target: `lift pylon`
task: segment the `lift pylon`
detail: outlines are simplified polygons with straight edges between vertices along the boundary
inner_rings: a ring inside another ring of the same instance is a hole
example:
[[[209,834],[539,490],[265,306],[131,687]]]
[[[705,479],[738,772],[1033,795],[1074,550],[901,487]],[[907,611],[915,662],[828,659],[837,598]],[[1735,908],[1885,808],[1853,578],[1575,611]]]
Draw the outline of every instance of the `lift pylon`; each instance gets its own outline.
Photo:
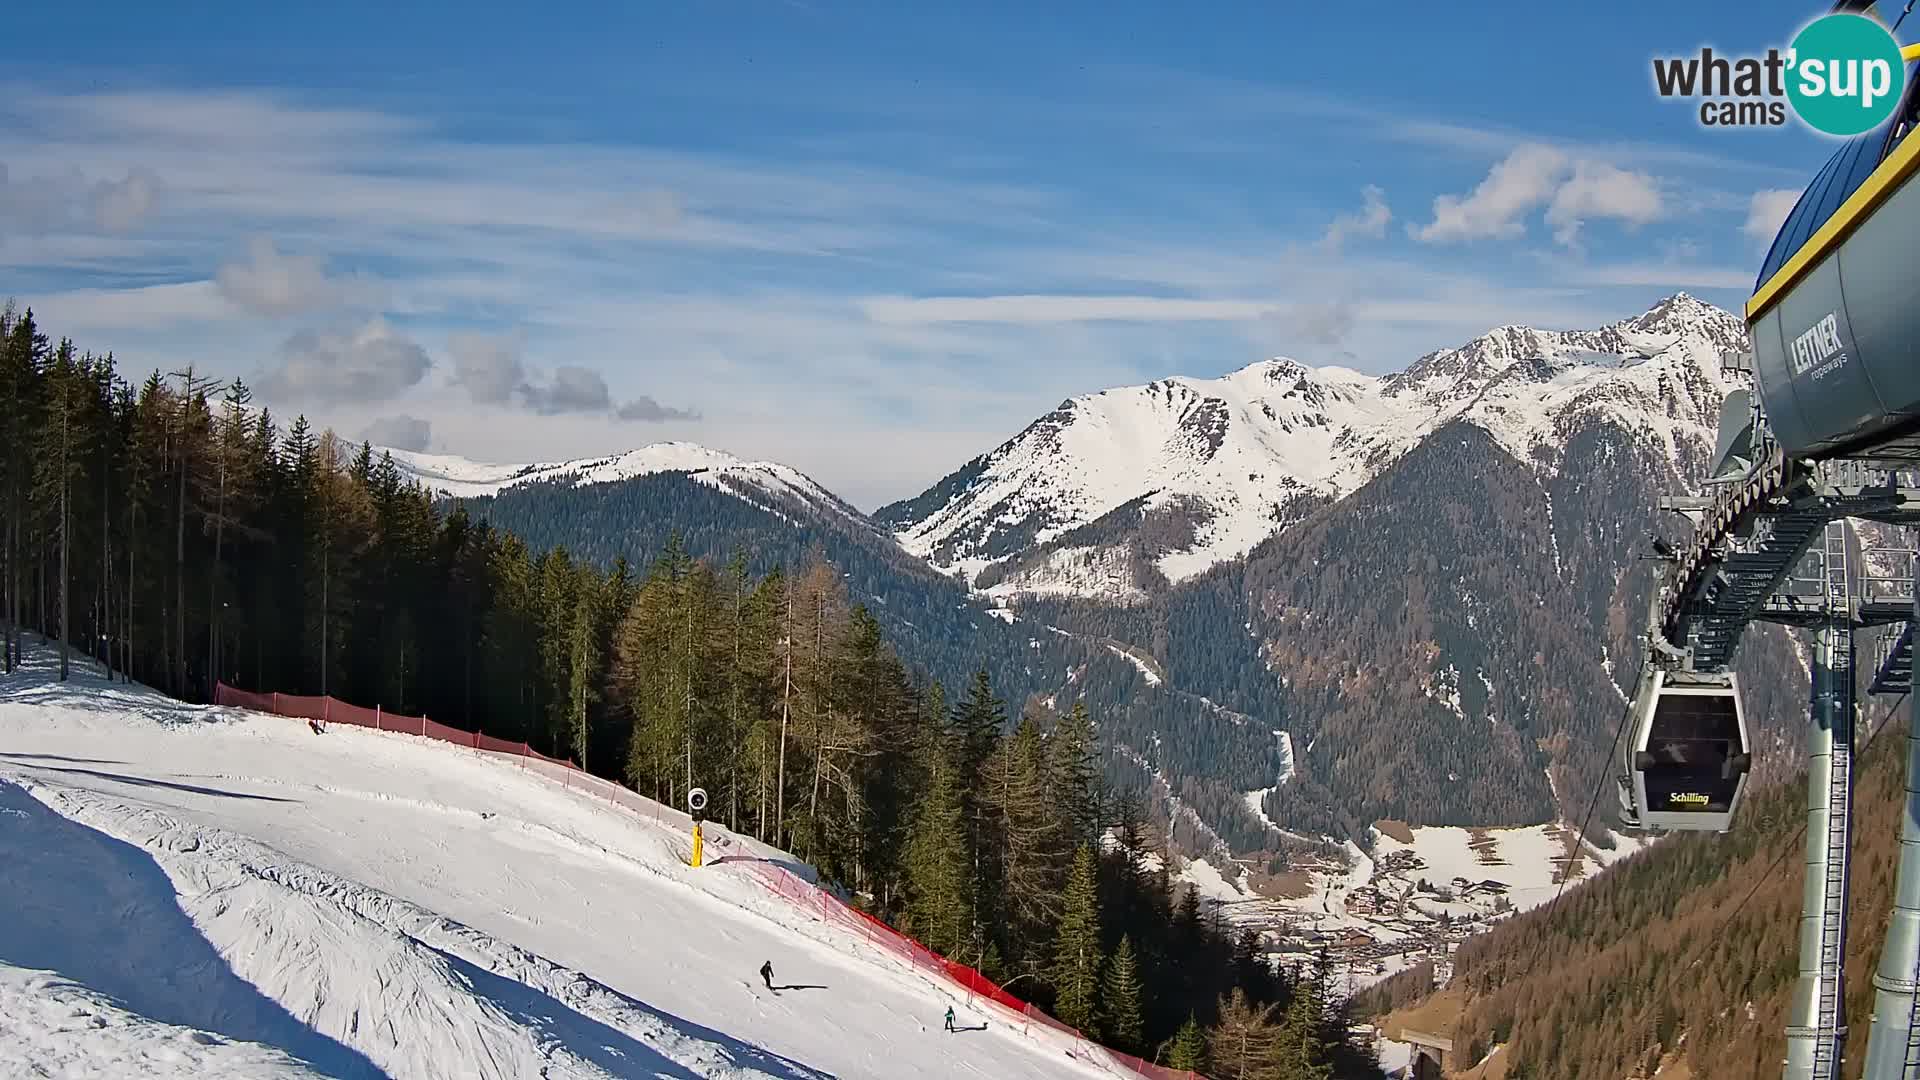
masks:
[[[1821,599],[1829,618],[1815,630],[1815,655],[1810,692],[1806,847],[1799,969],[1788,1025],[1784,1080],[1832,1080],[1839,1075],[1847,1029],[1844,1004],[1844,966],[1850,862],[1851,777],[1855,711],[1853,626],[1845,520],[1828,522],[1821,552]]]

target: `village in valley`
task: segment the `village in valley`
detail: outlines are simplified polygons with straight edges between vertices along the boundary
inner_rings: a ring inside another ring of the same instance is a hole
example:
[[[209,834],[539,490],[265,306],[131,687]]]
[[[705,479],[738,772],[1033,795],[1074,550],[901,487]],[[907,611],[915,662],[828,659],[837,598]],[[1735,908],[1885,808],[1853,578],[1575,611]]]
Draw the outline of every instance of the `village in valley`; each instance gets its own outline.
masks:
[[[1258,929],[1269,957],[1284,965],[1310,965],[1324,950],[1349,994],[1430,960],[1436,987],[1451,979],[1452,957],[1459,943],[1512,914],[1550,902],[1565,876],[1569,885],[1640,849],[1640,841],[1614,835],[1611,851],[1575,839],[1574,831],[1560,824],[1500,829],[1410,826],[1385,820],[1367,829],[1368,851],[1354,843],[1288,852],[1285,871],[1275,874],[1249,860],[1224,860],[1224,868],[1205,858],[1177,860],[1179,878],[1196,885],[1204,907],[1229,925]]]

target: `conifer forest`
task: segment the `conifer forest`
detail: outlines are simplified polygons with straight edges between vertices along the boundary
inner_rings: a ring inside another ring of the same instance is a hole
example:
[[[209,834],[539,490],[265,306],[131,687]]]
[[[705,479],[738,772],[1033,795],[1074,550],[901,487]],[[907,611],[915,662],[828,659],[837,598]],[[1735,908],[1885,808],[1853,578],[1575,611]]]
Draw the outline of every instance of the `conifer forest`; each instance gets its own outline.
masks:
[[[31,313],[8,307],[0,319],[0,607],[9,673],[30,643],[60,650],[62,674],[82,664],[198,702],[220,681],[248,690],[325,695],[519,740],[674,806],[699,785],[719,825],[789,849],[879,917],[1118,1049],[1225,1080],[1377,1076],[1369,1048],[1353,1038],[1328,965],[1278,970],[1258,956],[1254,935],[1229,933],[1190,887],[1174,889],[1165,848],[1135,802],[1106,788],[1096,754],[1102,718],[1087,702],[1008,703],[996,695],[997,673],[983,667],[961,686],[919,680],[823,554],[754,574],[745,553],[718,563],[691,557],[676,538],[640,566],[618,556],[605,565],[527,544],[408,483],[389,457],[256,405],[243,382],[216,383],[193,369],[139,373],[42,330]]]

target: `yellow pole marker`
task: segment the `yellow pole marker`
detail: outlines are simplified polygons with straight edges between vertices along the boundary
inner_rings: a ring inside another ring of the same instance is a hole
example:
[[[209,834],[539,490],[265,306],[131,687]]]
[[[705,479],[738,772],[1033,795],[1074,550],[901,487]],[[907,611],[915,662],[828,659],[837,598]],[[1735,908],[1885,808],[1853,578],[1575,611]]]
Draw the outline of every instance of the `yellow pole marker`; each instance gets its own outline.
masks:
[[[691,866],[698,868],[702,866],[703,856],[703,836],[701,823],[695,822],[693,829]]]

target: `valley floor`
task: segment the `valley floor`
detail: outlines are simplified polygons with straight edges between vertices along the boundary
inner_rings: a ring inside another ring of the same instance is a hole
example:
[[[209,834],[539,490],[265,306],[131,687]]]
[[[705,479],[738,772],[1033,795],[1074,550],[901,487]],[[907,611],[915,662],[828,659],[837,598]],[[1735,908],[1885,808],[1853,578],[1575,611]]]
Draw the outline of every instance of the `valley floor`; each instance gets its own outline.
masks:
[[[144,688],[108,684],[84,668],[60,685],[44,652],[0,683],[0,859],[10,868],[0,904],[0,1071],[15,1076],[28,1064],[87,1075],[498,1077],[1053,1077],[1112,1074],[1076,1056],[1073,1040],[973,1006],[959,990],[930,980],[765,889],[750,868],[788,857],[714,829],[706,869],[685,866],[685,832],[452,745],[339,726],[317,736],[299,721],[176,704]],[[940,1020],[949,1003],[978,1031],[944,1034]],[[759,984],[761,962],[772,961],[777,995]]]

